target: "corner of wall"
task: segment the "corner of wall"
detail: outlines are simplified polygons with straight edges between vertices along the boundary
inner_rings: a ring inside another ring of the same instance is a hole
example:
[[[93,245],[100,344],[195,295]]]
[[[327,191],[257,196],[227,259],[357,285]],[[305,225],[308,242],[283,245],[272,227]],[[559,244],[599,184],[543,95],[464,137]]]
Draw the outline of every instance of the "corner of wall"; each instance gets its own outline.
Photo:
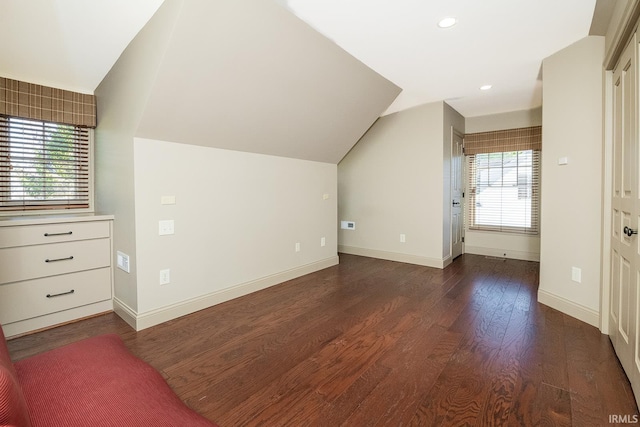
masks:
[[[356,221],[355,230],[339,230],[339,244],[342,250],[357,254],[395,260],[405,259],[417,264],[441,266],[448,254],[443,255],[443,207],[444,126],[445,102],[435,102],[381,117],[368,131],[338,166],[339,204],[339,220]],[[447,106],[447,112],[454,121],[455,116]],[[450,134],[450,124],[446,130]]]
[[[96,89],[98,124],[95,134],[95,188],[96,206],[99,212],[114,214],[114,251],[122,251],[130,256],[130,273],[115,268],[114,273],[114,296],[131,308],[135,310],[138,304],[137,287],[137,256],[135,236],[134,165],[133,136],[148,96],[150,86],[156,67],[161,60],[164,47],[183,2],[170,1],[163,4],[147,24],[132,41]]]

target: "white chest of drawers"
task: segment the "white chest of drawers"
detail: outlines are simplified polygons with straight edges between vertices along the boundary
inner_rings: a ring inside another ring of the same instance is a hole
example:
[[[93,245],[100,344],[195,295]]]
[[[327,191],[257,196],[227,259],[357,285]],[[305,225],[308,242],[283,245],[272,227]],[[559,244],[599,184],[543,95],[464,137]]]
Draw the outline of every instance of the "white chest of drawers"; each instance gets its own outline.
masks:
[[[113,290],[112,271],[112,216],[103,215],[7,219],[0,219],[0,321],[7,336],[13,336],[111,310]]]

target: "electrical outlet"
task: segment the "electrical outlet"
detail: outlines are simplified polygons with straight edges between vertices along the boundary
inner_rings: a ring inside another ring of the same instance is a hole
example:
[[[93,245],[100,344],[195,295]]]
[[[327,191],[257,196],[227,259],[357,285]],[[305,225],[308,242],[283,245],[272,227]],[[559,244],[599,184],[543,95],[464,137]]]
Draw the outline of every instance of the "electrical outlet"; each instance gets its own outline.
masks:
[[[300,252],[301,248],[300,243],[295,243],[295,252]]]
[[[117,267],[122,270],[128,273],[130,272],[130,269],[129,256],[123,252],[117,251]]]
[[[400,234],[400,241],[401,243],[405,243],[406,241],[406,235],[404,234]]]
[[[320,246],[322,247],[326,246],[326,241],[325,237],[322,237],[320,241]]]
[[[165,270],[160,270],[160,285],[165,285],[170,283],[170,269],[163,269]]]
[[[572,267],[572,279],[574,282],[581,283],[581,268],[576,267]]]

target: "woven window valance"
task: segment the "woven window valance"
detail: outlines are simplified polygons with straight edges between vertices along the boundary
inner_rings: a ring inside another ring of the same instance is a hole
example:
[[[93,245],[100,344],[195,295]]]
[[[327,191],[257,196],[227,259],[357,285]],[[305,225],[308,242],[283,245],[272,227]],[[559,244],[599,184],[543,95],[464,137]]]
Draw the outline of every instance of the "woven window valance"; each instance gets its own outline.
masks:
[[[541,150],[542,140],[542,126],[531,127],[466,134],[464,142],[464,149],[465,155],[472,155],[484,153],[505,152],[529,150]]]
[[[6,78],[0,77],[0,114],[17,117],[95,128],[96,124],[96,103],[95,96],[23,82]]]

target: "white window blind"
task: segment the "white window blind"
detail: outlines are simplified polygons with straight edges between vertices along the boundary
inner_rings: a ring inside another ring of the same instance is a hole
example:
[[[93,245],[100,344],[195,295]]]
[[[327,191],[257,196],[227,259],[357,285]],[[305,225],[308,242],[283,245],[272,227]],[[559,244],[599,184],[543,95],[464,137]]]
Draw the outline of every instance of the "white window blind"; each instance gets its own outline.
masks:
[[[90,207],[90,140],[89,129],[85,127],[12,117],[0,115],[0,211],[19,211],[48,209],[81,209]]]
[[[541,127],[534,127],[470,134],[465,137],[465,152],[467,156],[467,191],[468,195],[467,210],[467,229],[530,234],[539,234]]]
[[[502,152],[471,155],[467,157],[469,198],[469,229],[532,234],[538,234],[539,214],[539,183],[540,151],[525,150],[524,151]]]

